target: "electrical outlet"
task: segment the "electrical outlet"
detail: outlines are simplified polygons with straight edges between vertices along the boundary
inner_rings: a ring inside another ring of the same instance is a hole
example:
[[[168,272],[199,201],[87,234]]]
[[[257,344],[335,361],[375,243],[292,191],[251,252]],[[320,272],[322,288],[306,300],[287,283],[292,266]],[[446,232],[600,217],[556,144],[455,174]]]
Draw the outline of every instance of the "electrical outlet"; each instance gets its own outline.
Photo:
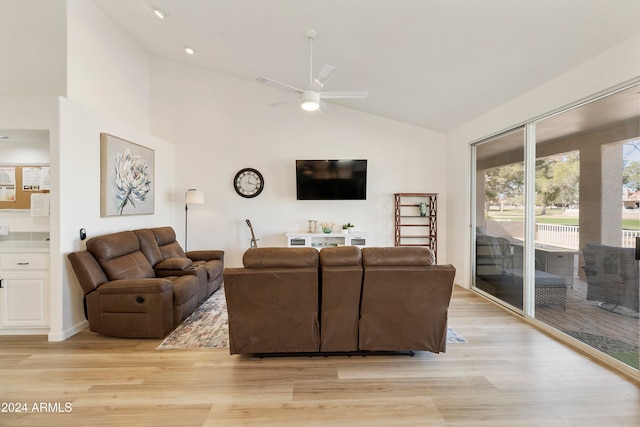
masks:
[[[9,233],[9,225],[7,224],[0,224],[0,235],[8,235]]]

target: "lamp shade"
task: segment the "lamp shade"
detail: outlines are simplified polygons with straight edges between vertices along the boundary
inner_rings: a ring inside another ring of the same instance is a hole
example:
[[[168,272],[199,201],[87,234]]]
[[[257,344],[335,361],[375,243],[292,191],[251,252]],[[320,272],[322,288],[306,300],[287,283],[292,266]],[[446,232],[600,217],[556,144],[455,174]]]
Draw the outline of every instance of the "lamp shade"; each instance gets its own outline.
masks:
[[[185,203],[188,204],[204,204],[205,202],[205,196],[203,191],[201,190],[194,189],[190,189],[186,191],[185,199]]]

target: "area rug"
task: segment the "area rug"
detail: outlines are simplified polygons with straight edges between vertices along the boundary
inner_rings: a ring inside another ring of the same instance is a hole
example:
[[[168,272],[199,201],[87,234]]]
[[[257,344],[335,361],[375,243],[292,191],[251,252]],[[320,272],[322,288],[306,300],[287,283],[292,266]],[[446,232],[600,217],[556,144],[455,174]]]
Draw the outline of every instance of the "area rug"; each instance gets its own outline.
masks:
[[[206,301],[189,317],[172,332],[157,348],[158,350],[171,349],[221,348],[228,348],[228,319],[226,307],[226,301],[223,287],[215,293]],[[452,328],[448,328],[447,343],[466,343],[466,340],[461,336]]]

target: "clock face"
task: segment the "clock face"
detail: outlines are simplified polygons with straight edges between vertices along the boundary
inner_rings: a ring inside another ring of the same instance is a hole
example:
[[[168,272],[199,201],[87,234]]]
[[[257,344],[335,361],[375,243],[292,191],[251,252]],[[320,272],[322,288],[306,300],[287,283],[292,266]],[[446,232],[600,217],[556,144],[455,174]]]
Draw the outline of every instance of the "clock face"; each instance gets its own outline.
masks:
[[[264,180],[262,174],[255,169],[249,168],[244,168],[235,175],[234,182],[234,188],[239,195],[246,198],[250,198],[258,196],[262,191],[264,187]]]

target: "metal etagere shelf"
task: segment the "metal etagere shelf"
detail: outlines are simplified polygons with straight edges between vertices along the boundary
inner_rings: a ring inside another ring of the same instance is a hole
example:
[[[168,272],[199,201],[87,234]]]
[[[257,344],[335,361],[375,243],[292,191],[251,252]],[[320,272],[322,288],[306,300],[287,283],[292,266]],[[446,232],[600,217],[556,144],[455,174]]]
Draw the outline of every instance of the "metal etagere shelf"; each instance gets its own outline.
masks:
[[[420,246],[429,247],[433,251],[437,262],[437,193],[395,193],[395,246]],[[424,204],[422,210],[420,204]]]

